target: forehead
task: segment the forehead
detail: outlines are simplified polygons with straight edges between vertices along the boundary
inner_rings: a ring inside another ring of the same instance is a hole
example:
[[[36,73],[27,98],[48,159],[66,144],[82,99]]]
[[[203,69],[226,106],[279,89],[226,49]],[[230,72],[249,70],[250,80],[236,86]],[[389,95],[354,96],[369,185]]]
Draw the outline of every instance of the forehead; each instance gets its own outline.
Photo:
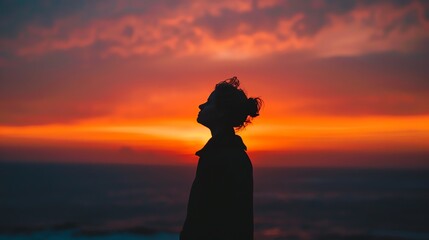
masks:
[[[216,96],[214,95],[216,95],[215,92],[214,90],[213,93],[212,91],[208,98],[208,101],[213,101],[214,100]]]

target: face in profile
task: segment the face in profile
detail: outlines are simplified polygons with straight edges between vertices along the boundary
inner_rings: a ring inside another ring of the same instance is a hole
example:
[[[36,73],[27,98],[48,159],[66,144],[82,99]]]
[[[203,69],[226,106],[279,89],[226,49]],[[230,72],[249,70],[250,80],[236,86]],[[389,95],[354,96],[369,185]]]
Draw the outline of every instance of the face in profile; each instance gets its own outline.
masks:
[[[200,111],[197,118],[197,122],[209,128],[213,134],[213,130],[220,130],[230,128],[234,128],[234,130],[238,130],[244,127],[251,122],[251,120],[259,115],[259,111],[262,105],[262,100],[258,97],[254,98],[252,97],[248,98],[245,92],[239,88],[239,80],[235,77],[234,77],[216,84],[214,91],[209,96],[206,102],[200,105],[199,106]]]
[[[197,118],[197,122],[209,128],[212,128],[219,124],[219,120],[221,115],[215,104],[215,96],[216,98],[215,92],[212,92],[208,98],[206,102],[200,105],[199,106],[200,111]]]

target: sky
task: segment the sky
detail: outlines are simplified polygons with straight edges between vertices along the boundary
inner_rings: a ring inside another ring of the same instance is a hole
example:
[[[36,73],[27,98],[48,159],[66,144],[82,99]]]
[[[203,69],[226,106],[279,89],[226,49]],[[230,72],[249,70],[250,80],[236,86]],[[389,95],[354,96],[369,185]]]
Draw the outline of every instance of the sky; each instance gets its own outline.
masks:
[[[236,75],[249,97],[261,97],[265,103],[258,117],[245,129],[238,132],[243,138],[255,166],[414,167],[429,167],[429,1],[322,0],[198,1],[184,0],[130,1],[9,1],[1,0],[0,5],[0,161],[171,164],[196,164],[197,158],[194,154],[210,137],[210,131],[195,122],[199,104],[205,102],[216,83]]]

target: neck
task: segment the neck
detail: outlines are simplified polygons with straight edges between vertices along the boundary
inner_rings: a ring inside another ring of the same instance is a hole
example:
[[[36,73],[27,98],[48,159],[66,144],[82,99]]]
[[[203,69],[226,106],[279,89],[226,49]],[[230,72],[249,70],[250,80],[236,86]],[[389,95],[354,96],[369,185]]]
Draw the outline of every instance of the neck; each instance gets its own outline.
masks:
[[[219,127],[215,128],[212,128],[210,129],[212,137],[216,137],[222,135],[228,135],[233,134],[234,136],[235,132],[234,129],[231,127]]]

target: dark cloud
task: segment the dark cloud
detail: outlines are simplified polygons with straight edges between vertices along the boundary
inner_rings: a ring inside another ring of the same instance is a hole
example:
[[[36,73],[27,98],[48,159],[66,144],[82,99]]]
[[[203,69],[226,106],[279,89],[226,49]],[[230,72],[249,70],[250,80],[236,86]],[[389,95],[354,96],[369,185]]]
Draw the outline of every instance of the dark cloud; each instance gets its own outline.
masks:
[[[248,12],[247,11],[239,13],[233,9],[224,9],[217,15],[206,14],[196,20],[196,25],[204,27],[212,33],[214,37],[221,38],[228,38],[237,33],[241,24],[247,24],[250,26],[248,33],[259,31],[273,31],[277,27],[280,20],[284,19],[286,20],[291,18],[298,14],[303,13],[304,15],[302,19],[297,22],[293,28],[299,36],[309,35],[313,35],[325,25],[328,23],[326,16],[326,12],[318,10],[312,10],[309,5],[298,2],[293,2],[293,4],[289,3],[284,5],[280,5],[264,8],[255,8]]]
[[[82,0],[70,1],[65,0],[51,1],[36,1],[26,0],[18,1],[6,0],[4,1],[0,1],[0,33],[2,37],[10,38],[14,38],[30,24],[34,24],[47,27],[51,26],[60,18],[66,17],[82,11],[87,11],[92,12],[96,3]]]
[[[278,5],[262,8],[254,8],[250,11],[238,12],[231,9],[225,9],[216,15],[206,14],[196,20],[196,24],[204,27],[210,31],[214,37],[223,38],[227,38],[237,33],[242,22],[250,25],[251,32],[260,30],[269,31],[274,29],[280,20],[289,19],[297,15],[302,14],[302,19],[295,23],[293,27],[294,32],[300,37],[309,36],[314,36],[319,31],[331,23],[329,20],[329,15],[345,15],[358,7],[368,7],[382,3],[391,5],[397,8],[405,7],[413,3],[413,1],[352,1],[328,0],[319,2],[322,4],[314,4],[314,1],[284,1]],[[407,28],[420,23],[417,17],[417,13],[411,13],[403,18],[391,23],[385,31],[399,26],[403,28]]]
[[[85,1],[81,0],[73,1],[60,0],[56,1],[0,1],[0,33],[3,38],[15,38],[30,25],[34,25],[42,27],[52,27],[58,19],[66,19],[74,16],[74,24],[82,27],[92,20],[117,18],[121,16],[130,15],[147,16],[150,24],[150,18],[154,19],[154,11],[159,16],[166,16],[176,9],[190,7],[193,1],[173,1],[169,0],[157,1],[123,1],[119,3],[115,1]],[[195,22],[196,25],[204,27],[212,31],[213,35],[219,37],[226,37],[236,33],[238,26],[242,23],[249,24],[253,30],[263,29],[268,31],[277,25],[279,19],[289,19],[298,14],[303,14],[303,17],[293,28],[299,36],[312,36],[329,23],[328,16],[333,14],[338,15],[346,14],[358,7],[363,7],[383,3],[392,5],[401,8],[413,3],[413,1],[354,1],[326,0],[316,4],[312,1],[282,1],[278,5],[262,8],[255,7],[250,11],[238,12],[234,9],[228,8],[221,8],[219,14],[214,15],[205,10]],[[406,25],[415,24],[415,20],[408,16],[402,24]],[[211,7],[208,2],[207,11]],[[427,5],[425,11],[429,11]]]

